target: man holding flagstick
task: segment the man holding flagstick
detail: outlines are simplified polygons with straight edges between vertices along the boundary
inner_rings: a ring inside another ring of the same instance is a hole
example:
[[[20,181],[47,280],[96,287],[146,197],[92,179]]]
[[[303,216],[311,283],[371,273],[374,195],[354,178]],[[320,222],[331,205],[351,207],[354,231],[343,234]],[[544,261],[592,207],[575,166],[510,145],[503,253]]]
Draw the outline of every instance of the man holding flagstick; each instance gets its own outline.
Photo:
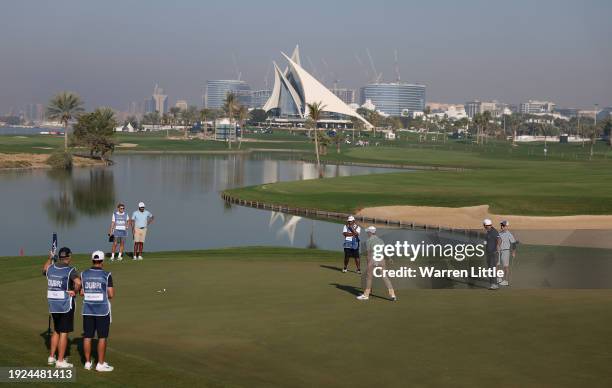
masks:
[[[71,265],[71,249],[64,247],[59,250],[57,263],[53,261],[53,252],[50,252],[48,259],[44,264],[42,273],[47,279],[47,297],[50,314],[51,313],[54,325],[54,332],[51,337],[48,364],[53,365],[57,368],[71,368],[74,366],[67,362],[64,358],[68,342],[68,334],[74,330],[74,323],[75,297],[81,286],[81,281],[75,268]],[[57,359],[55,356],[57,350]]]

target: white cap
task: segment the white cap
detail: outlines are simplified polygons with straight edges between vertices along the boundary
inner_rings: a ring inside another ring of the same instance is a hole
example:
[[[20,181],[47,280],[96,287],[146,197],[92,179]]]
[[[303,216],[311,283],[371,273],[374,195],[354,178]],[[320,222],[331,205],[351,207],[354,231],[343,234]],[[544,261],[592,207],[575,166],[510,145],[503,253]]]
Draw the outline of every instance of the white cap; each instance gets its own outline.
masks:
[[[373,234],[376,233],[376,227],[374,226],[370,226],[366,229],[367,231],[368,232]]]
[[[143,202],[139,202],[138,207],[138,208],[142,208],[145,207],[145,203]]]
[[[492,221],[489,219],[484,219],[483,222],[484,225],[487,226],[492,226]]]
[[[347,221],[355,221],[355,217],[351,215],[351,217],[350,215],[347,219]]]
[[[105,253],[102,251],[98,250],[98,251],[93,252],[91,256],[92,260],[99,261],[103,261],[105,256]]]

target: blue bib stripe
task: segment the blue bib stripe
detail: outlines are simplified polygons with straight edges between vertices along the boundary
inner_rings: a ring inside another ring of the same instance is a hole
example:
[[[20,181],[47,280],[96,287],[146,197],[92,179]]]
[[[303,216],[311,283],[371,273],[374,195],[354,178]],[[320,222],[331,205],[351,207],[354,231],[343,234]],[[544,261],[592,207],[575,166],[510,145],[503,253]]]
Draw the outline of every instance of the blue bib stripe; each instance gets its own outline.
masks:
[[[107,291],[110,272],[107,272],[101,269],[89,269],[81,273],[82,288],[84,295],[83,302],[82,315],[101,316],[107,316],[110,312],[110,303]]]
[[[72,297],[67,292],[69,288],[70,275],[74,268],[72,267],[58,267],[53,264],[47,270],[46,276],[48,282],[47,295],[49,310],[50,313],[66,313],[70,311],[72,306]]]

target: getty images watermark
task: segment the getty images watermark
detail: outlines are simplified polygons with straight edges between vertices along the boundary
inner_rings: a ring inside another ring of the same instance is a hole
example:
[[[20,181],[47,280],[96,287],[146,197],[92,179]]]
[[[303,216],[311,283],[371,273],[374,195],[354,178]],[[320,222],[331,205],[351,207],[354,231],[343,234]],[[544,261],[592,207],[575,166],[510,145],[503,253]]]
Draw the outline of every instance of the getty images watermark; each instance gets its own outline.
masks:
[[[486,254],[486,244],[438,244],[421,242],[417,244],[413,244],[406,241],[398,241],[394,244],[381,244],[373,247],[372,258],[375,262],[380,262],[386,258],[403,258],[414,262],[420,258],[432,258],[453,259],[459,262],[473,258],[483,258]],[[384,277],[397,278],[479,278],[504,277],[504,271],[495,267],[472,266],[464,269],[439,269],[434,266],[424,266],[412,267],[402,266],[396,269],[388,269],[383,266],[375,266],[373,270],[373,276],[380,278]]]

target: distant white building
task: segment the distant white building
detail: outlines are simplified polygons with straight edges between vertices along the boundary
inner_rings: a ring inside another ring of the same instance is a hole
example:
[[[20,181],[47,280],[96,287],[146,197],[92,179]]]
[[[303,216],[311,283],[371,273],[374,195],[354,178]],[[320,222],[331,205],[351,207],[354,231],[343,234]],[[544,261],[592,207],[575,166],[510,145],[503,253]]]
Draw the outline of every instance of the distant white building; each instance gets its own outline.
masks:
[[[188,104],[186,100],[179,100],[175,103],[175,107],[180,109],[182,111],[186,111],[188,108]]]
[[[468,117],[471,118],[477,114],[481,114],[485,112],[490,112],[494,118],[499,115],[498,106],[498,102],[496,101],[487,102],[476,100],[464,103],[464,109]]]
[[[136,131],[134,127],[128,121],[128,124],[126,125],[119,126],[115,128],[115,132],[134,132]]]
[[[465,118],[468,118],[468,116],[463,105],[453,105],[449,104],[444,110],[441,109],[433,113],[431,113],[437,117],[442,118],[446,117],[450,120],[457,120]]]
[[[555,103],[548,101],[529,100],[528,102],[521,103],[519,106],[519,113],[527,114],[546,113],[552,113],[556,107]]]
[[[377,108],[376,107],[369,98],[361,105],[362,108],[367,109],[373,111]]]

